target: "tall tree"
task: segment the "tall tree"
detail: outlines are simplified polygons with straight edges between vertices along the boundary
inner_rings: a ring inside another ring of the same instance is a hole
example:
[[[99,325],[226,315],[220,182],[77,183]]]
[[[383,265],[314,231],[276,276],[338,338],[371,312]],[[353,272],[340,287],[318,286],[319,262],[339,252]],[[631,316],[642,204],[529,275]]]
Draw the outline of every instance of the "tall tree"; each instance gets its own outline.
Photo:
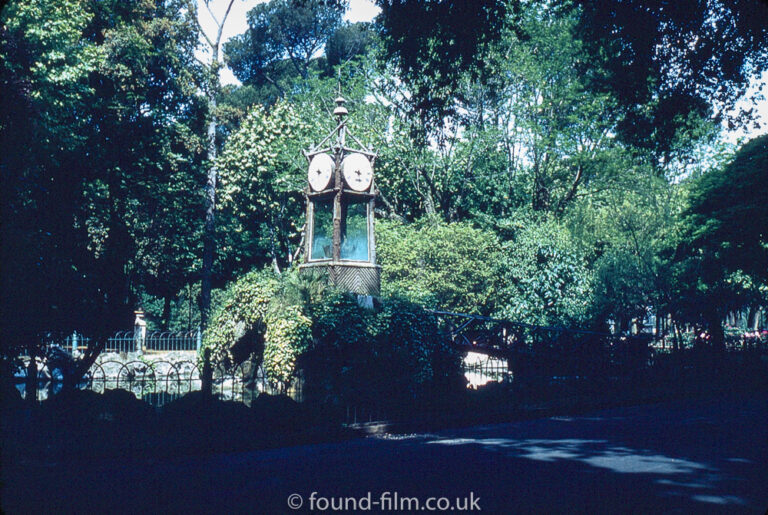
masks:
[[[105,63],[98,76],[92,77],[96,99],[93,105],[91,122],[94,128],[89,145],[95,162],[84,191],[84,201],[102,208],[86,220],[103,260],[117,264],[124,262],[131,297],[141,288],[165,299],[165,305],[191,278],[195,262],[199,259],[199,232],[189,221],[202,219],[202,203],[194,185],[201,182],[201,132],[203,128],[204,105],[198,99],[195,84],[199,81],[200,71],[193,54],[198,36],[193,18],[183,1],[138,4],[132,8],[120,3],[111,4],[104,2],[97,4],[90,31],[104,38]],[[168,324],[168,312],[162,319]]]
[[[258,5],[248,12],[248,28],[246,32],[233,38],[225,44],[226,61],[236,76],[245,84],[264,87],[268,85],[276,91],[277,96],[283,96],[292,79],[304,80],[308,78],[311,63],[324,48],[329,39],[341,25],[347,2],[330,2],[326,0],[273,0]]]
[[[221,93],[220,70],[223,65],[221,56],[223,31],[235,0],[223,0],[223,14],[217,16],[211,4],[218,3],[214,0],[203,0],[202,2],[215,24],[214,34],[208,34],[200,23],[200,17],[197,9],[200,2],[195,3],[191,0],[187,0],[189,12],[195,13],[201,36],[205,43],[210,54],[208,62],[202,63],[205,69],[205,81],[201,84],[207,101],[208,114],[206,152],[208,170],[205,188],[205,220],[203,232],[203,254],[201,272],[201,286],[200,307],[202,327],[206,327],[210,312],[213,264],[216,252],[216,192],[218,176],[216,160],[218,154],[217,135],[219,122],[217,108],[218,97]]]
[[[487,45],[499,38],[509,18],[507,13],[514,13],[519,3],[499,0],[378,0],[377,5],[383,9],[377,20],[387,53],[395,61],[401,78],[411,91],[411,104],[426,127],[439,127],[446,116],[457,114],[454,99],[457,90],[456,85],[464,73],[470,73],[476,79],[483,74],[483,53]]]
[[[175,235],[156,228],[175,224],[172,203],[184,204],[184,185],[192,184],[199,165],[196,137],[200,111],[192,84],[193,50],[197,35],[182,2],[97,2],[73,1],[54,5],[47,2],[15,3],[2,14],[2,79],[14,103],[1,103],[3,194],[3,256],[10,265],[3,267],[3,310],[15,341],[34,355],[42,333],[55,337],[77,330],[92,335],[100,345],[108,333],[131,324],[137,286],[150,267],[145,250],[167,237],[194,254],[192,238],[182,225]],[[154,256],[169,273],[157,279],[162,289],[178,287],[176,276],[187,274],[186,266],[163,254]],[[81,363],[85,369],[98,354],[98,345]]]
[[[720,169],[713,170],[698,178],[691,186],[689,204],[682,217],[682,237],[676,255],[679,296],[678,308],[691,322],[701,322],[709,329],[713,344],[721,347],[723,343],[722,321],[727,313],[753,303],[757,286],[768,284],[768,207],[763,199],[755,194],[768,188],[768,135],[757,138],[744,145],[736,154],[732,162]]]
[[[768,190],[768,135],[763,135],[750,141],[738,150],[732,161],[722,168],[705,173],[693,186],[690,197],[690,205],[684,214],[691,246],[702,249],[707,248],[717,253],[724,267],[732,271],[741,270],[762,281],[768,282],[768,203],[760,193]]]
[[[300,193],[306,180],[306,161],[300,152],[309,146],[310,126],[301,120],[295,109],[281,100],[268,110],[260,106],[254,107],[224,147],[217,164],[220,171],[220,213],[225,234],[221,234],[220,240],[227,252],[220,258],[219,266],[226,277],[269,263],[279,272],[281,268],[292,263],[303,213],[304,200]]]
[[[734,111],[735,102],[743,97],[751,79],[768,69],[768,4],[761,0],[697,0],[686,2],[669,2],[665,0],[580,0],[561,4],[578,6],[583,37],[589,44],[591,62],[601,65],[588,75],[593,87],[612,93],[627,114],[617,130],[627,142],[653,152],[663,162],[673,158],[678,132],[697,124],[700,119],[711,120],[718,124],[722,119],[732,126],[745,126],[754,120],[756,97],[750,107]]]
[[[516,20],[524,38],[510,30],[494,45],[490,63],[500,76],[478,93],[468,107],[478,125],[492,126],[503,142],[503,148],[507,156],[506,174],[523,174],[531,209],[560,214],[578,197],[591,189],[607,187],[616,176],[618,167],[625,166],[624,157],[612,134],[619,120],[619,114],[610,95],[589,90],[582,63],[589,59],[575,30],[577,19],[571,12],[551,8],[548,2],[533,1],[527,4]],[[506,188],[520,186],[511,181],[506,181]]]
[[[93,256],[87,249],[89,238],[83,225],[78,223],[80,190],[85,172],[76,155],[84,149],[87,122],[83,115],[93,97],[87,78],[98,69],[102,58],[99,49],[82,39],[91,17],[83,2],[72,0],[54,5],[41,1],[12,3],[3,10],[0,26],[0,82],[3,92],[0,101],[0,176],[2,180],[2,285],[0,293],[4,329],[3,350],[9,354],[24,353],[34,358],[40,353],[43,333],[63,334],[72,331],[81,317],[89,313],[93,318],[86,328],[100,335],[106,331],[111,311],[107,308],[113,292],[99,291],[100,286],[92,273],[98,271]]]
[[[356,23],[346,23],[340,26],[329,38],[326,43],[325,50],[327,65],[329,69],[342,64],[357,56],[365,55],[373,41],[374,35],[369,23],[360,22]]]

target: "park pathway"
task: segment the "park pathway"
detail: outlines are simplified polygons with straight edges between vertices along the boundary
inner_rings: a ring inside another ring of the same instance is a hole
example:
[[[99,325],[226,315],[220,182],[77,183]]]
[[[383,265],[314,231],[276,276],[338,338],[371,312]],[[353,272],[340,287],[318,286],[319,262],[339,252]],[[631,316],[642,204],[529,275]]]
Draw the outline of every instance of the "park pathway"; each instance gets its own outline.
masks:
[[[42,473],[37,494],[28,498],[22,511],[40,513],[319,513],[336,497],[361,499],[358,512],[365,511],[370,500],[372,513],[396,507],[397,499],[416,497],[423,508],[429,498],[446,498],[452,504],[467,497],[485,513],[729,513],[765,513],[768,506],[768,396],[754,395],[612,409],[589,414],[443,431],[438,433],[371,437],[342,442],[252,452],[181,458],[161,463],[117,462],[72,465],[70,469]],[[287,500],[292,493],[292,504],[302,508],[291,511]]]

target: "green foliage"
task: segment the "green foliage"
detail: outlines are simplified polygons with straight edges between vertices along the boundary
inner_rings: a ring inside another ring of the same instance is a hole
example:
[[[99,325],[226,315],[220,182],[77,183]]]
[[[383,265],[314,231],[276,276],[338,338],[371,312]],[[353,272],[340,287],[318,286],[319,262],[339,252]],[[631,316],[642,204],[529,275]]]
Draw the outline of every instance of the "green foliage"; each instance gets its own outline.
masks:
[[[267,110],[259,106],[253,107],[236,133],[232,135],[217,161],[220,180],[218,191],[220,206],[220,264],[226,276],[273,260],[283,264],[289,261],[293,246],[298,242],[300,225],[303,217],[303,199],[299,194],[306,180],[305,174],[306,160],[299,152],[308,146],[309,127],[289,104],[281,102]]]
[[[442,125],[445,116],[457,113],[452,99],[456,82],[466,73],[475,78],[481,75],[484,59],[483,49],[500,35],[507,20],[507,8],[516,4],[499,0],[462,0],[449,2],[413,0],[395,2],[380,0],[377,4],[383,9],[378,20],[388,56],[399,68],[399,74],[412,93],[410,104],[426,127]]]
[[[768,190],[768,134],[747,143],[737,152],[732,161],[724,167],[705,174],[692,185],[688,208],[682,216],[688,242],[692,246],[713,254],[724,268],[731,271],[742,270],[768,283],[768,204],[762,194]]]
[[[70,164],[72,159],[64,149],[82,150],[84,120],[72,120],[72,113],[81,112],[93,96],[86,79],[99,66],[100,52],[80,38],[90,18],[83,2],[74,1],[55,4],[36,2],[16,2],[3,8],[0,30],[0,159],[2,224],[1,229],[2,286],[0,290],[1,308],[9,323],[5,325],[3,346],[11,355],[17,350],[33,355],[36,351],[35,340],[39,331],[68,332],[72,329],[69,319],[71,314],[90,310],[96,322],[102,320],[96,312],[104,305],[97,296],[98,280],[90,280],[83,275],[93,270],[93,260],[83,250],[88,243],[87,235],[72,226],[74,212],[78,212],[80,170],[75,168],[64,173],[62,163]],[[67,299],[58,289],[70,291]]]
[[[649,310],[715,326],[726,310],[765,304],[768,263],[766,235],[766,138],[752,140],[726,167],[715,140],[721,119],[749,81],[767,68],[765,8],[753,0],[695,2],[682,7],[659,1],[378,1],[383,13],[373,24],[345,24],[341,17],[347,2],[273,0],[250,11],[248,31],[225,44],[226,59],[244,86],[218,86],[218,53],[202,69],[195,57],[200,35],[193,1],[32,0],[6,3],[0,21],[0,171],[2,175],[2,311],[10,323],[3,345],[29,346],[39,332],[103,332],[126,327],[137,304],[143,304],[156,328],[196,326],[212,282],[221,286],[256,266],[287,270],[292,265],[303,219],[306,160],[300,153],[334,130],[333,99],[341,92],[347,101],[349,124],[357,138],[376,151],[377,231],[384,294],[441,309],[487,314],[542,324],[601,325],[608,317],[625,322]],[[322,282],[288,273],[277,279],[265,273],[236,282],[224,294],[217,324],[205,335],[219,362],[233,362],[265,345],[265,365],[274,381],[283,382],[315,348],[354,350],[337,375],[357,384],[376,373],[364,363],[374,356],[389,375],[403,362],[425,367],[423,349],[385,345],[386,333],[429,348],[431,329],[407,314],[417,309],[388,300],[374,312],[361,311],[354,300]],[[201,195],[209,178],[216,195]],[[401,377],[404,385],[417,381],[410,371]]]
[[[440,334],[434,318],[425,315],[420,306],[411,302],[393,297],[384,302],[382,308],[371,322],[370,331],[375,343],[374,353],[383,360],[382,376],[395,378],[399,376],[402,382],[399,386],[403,390],[431,383],[450,380],[452,374],[456,373],[459,355]],[[412,396],[417,391],[411,391]]]
[[[354,297],[349,294],[335,290],[330,290],[313,300],[312,304],[305,306],[310,310],[313,320],[313,336],[317,344],[326,348],[341,351],[347,346],[360,346],[368,339],[368,326],[370,321],[367,317],[367,312],[360,308]]]
[[[713,119],[717,124],[747,89],[751,74],[758,70],[764,70],[768,62],[768,7],[759,0],[737,0],[703,1],[670,4],[664,0],[579,0],[563,4],[579,7],[580,31],[588,45],[593,72],[587,75],[593,88],[608,91],[616,98],[627,114],[618,129],[619,135],[625,140],[654,152],[659,157],[664,157],[673,149],[678,131],[685,132],[700,119]],[[756,113],[751,108],[733,110],[729,124],[745,124]]]
[[[349,295],[335,294],[324,300],[313,322],[315,345],[303,360],[308,396],[330,403],[388,408],[408,406],[417,398],[430,394],[445,395],[449,389],[463,386],[460,380],[460,357],[449,340],[440,335],[435,319],[427,314],[420,305],[401,299],[389,297],[382,298],[373,312],[361,309]]]
[[[308,348],[311,341],[311,320],[302,314],[299,306],[292,306],[280,312],[271,314],[267,318],[265,337],[263,364],[267,376],[273,383],[284,384],[289,384],[296,371],[297,360]]]
[[[611,249],[598,258],[594,266],[595,274],[595,309],[604,321],[609,318],[620,323],[620,327],[627,327],[624,323],[635,318],[643,318],[647,313],[648,307],[654,305],[651,295],[656,290],[653,288],[655,281],[638,255],[618,249]]]
[[[764,191],[768,185],[765,172],[768,167],[768,136],[762,136],[751,141],[742,147],[725,167],[713,170],[694,180],[691,187],[688,205],[680,218],[681,236],[674,257],[675,310],[679,319],[705,324],[713,334],[713,343],[720,346],[723,342],[721,321],[725,314],[740,308],[765,302],[765,286],[768,281],[768,239],[765,232],[768,225],[768,208],[765,201],[755,193]]]
[[[555,10],[546,2],[535,1],[526,5],[517,19],[521,32],[507,31],[494,45],[488,62],[497,77],[484,86],[472,85],[470,108],[476,117],[488,117],[495,122],[492,130],[507,153],[505,167],[508,176],[519,175],[517,184],[500,174],[500,183],[508,197],[513,195],[512,188],[523,188],[528,205],[535,210],[560,214],[576,199],[592,190],[610,187],[626,164],[626,160],[611,133],[621,116],[611,96],[589,89],[583,64],[588,57],[576,32],[577,18],[566,11]]]
[[[341,2],[327,2],[320,0],[301,1],[291,0],[272,0],[256,6],[248,12],[248,31],[227,41],[224,47],[227,63],[242,82],[254,86],[268,86],[278,92],[280,96],[288,89],[289,82],[295,78],[307,79],[311,62],[340,25],[345,4]]]
[[[627,327],[630,320],[646,313],[649,307],[653,306],[657,314],[664,313],[672,300],[671,254],[678,238],[677,218],[684,205],[684,192],[656,175],[650,167],[638,164],[625,172],[615,188],[576,201],[565,217],[565,221],[577,244],[586,255],[595,275],[595,314],[604,320],[610,317],[622,327]]]
[[[3,225],[3,261],[14,265],[3,270],[3,312],[19,321],[17,336],[28,345],[36,340],[35,331],[70,332],[75,329],[97,337],[129,325],[137,296],[144,291],[163,297],[173,295],[189,280],[197,253],[195,220],[200,212],[195,193],[200,183],[197,133],[202,116],[193,86],[196,69],[193,53],[198,34],[182,2],[15,2],[4,9],[0,45],[3,99],[0,111],[2,134],[0,162],[3,178],[3,219],[15,221]]]
[[[505,222],[512,225],[515,238],[503,244],[503,259],[501,264],[504,284],[500,294],[504,300],[496,314],[501,318],[542,325],[560,325],[579,327],[590,321],[592,314],[593,277],[584,255],[578,248],[566,227],[553,220],[523,217]]]
[[[87,82],[88,74],[97,70],[103,60],[103,48],[84,38],[92,19],[87,3],[79,0],[70,0],[54,3],[36,0],[29,2],[12,2],[2,10],[3,42],[3,58],[2,63],[4,77],[22,78],[28,91],[28,101],[36,105],[48,130],[55,131],[59,137],[78,139],[78,133],[67,133],[72,121],[67,110],[75,106],[81,107],[94,92]],[[7,81],[3,89],[7,95],[22,86],[19,82]],[[9,127],[4,123],[0,127],[4,134]]]
[[[203,348],[211,348],[211,361],[229,367],[239,362],[233,354],[233,348],[240,340],[254,329],[259,332],[263,332],[267,326],[269,306],[278,288],[278,279],[266,271],[253,271],[243,276],[228,287],[213,313],[210,323],[203,336]],[[255,340],[247,343],[248,349],[246,356],[255,350]]]
[[[255,359],[261,359],[268,379],[276,385],[289,385],[295,373],[297,360],[307,349],[312,339],[310,319],[303,315],[300,306],[280,303],[278,295],[281,290],[281,279],[266,271],[254,271],[245,275],[228,287],[217,304],[209,326],[204,333],[203,349],[211,349],[211,361],[225,368],[230,368],[256,353]]]
[[[325,50],[327,61],[327,66],[331,69],[336,66],[344,64],[351,59],[357,56],[365,55],[374,36],[369,23],[358,22],[351,24],[348,23],[341,26],[330,36],[325,46]]]
[[[249,358],[262,360],[268,380],[277,385],[289,385],[299,369],[303,369],[309,394],[326,400],[344,398],[349,402],[385,398],[390,400],[412,398],[424,386],[439,388],[455,384],[458,376],[458,356],[451,348],[450,342],[440,336],[434,318],[428,315],[420,305],[396,298],[381,299],[373,311],[361,308],[353,295],[328,287],[319,287],[316,278],[299,275],[294,269],[278,277],[267,271],[252,271],[228,287],[217,306],[203,341],[203,347],[211,349],[212,362],[227,368]]]
[[[495,310],[498,285],[497,270],[501,249],[494,234],[474,228],[469,223],[458,223],[446,224],[434,219],[411,225],[407,225],[389,221],[377,222],[377,258],[382,266],[382,289],[384,295],[399,295],[437,309],[460,312],[488,314]]]

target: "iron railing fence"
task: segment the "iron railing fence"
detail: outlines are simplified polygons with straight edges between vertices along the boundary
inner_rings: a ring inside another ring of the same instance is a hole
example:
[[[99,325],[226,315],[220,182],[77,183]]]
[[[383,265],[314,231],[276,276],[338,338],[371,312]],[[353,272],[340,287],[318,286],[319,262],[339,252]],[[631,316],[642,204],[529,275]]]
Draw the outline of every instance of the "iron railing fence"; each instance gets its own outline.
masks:
[[[122,389],[128,391],[155,406],[161,406],[176,398],[191,392],[200,391],[202,387],[202,378],[201,367],[197,361],[133,360],[129,361],[105,360],[94,364],[79,386],[102,394],[105,390]],[[303,401],[303,391],[301,378],[297,378],[290,384],[276,384],[269,381],[262,367],[246,362],[231,370],[213,369],[212,394],[220,400],[242,402],[248,405],[262,392],[272,395],[285,394],[297,401]],[[63,378],[47,368],[44,360],[38,359],[38,400],[42,401],[61,390]],[[27,366],[22,366],[17,387],[24,396],[25,383],[23,376]]]
[[[195,351],[199,349],[201,344],[201,335],[199,330],[195,331],[179,332],[155,332],[147,333],[143,343],[145,350],[156,351]]]
[[[614,384],[616,380],[628,384],[647,373],[659,374],[667,370],[689,369],[696,370],[706,368],[699,363],[705,357],[694,348],[685,348],[675,360],[668,359],[666,349],[659,349],[648,335],[629,337],[589,331],[531,325],[471,315],[434,311],[429,316],[435,316],[444,336],[464,354],[463,371],[471,387],[478,387],[491,382],[537,385],[554,384]],[[119,388],[127,390],[158,407],[179,396],[202,389],[201,368],[195,360],[173,362],[141,357],[137,360],[103,361],[94,365],[85,379],[86,386],[96,391]],[[248,361],[231,370],[214,369],[212,386],[215,397],[248,404],[261,393],[286,394],[297,400],[304,400],[303,382],[300,376],[287,385],[270,383],[261,367]],[[200,344],[200,331],[182,333],[123,331],[109,337],[105,351],[110,352],[197,350]],[[727,351],[749,359],[756,352],[761,356],[768,354],[768,345],[759,335],[748,340],[729,338]],[[355,421],[379,417],[381,409],[376,400],[363,396],[368,402],[355,402],[359,406],[350,409],[347,418]],[[54,393],[61,385],[61,380],[50,373],[45,377],[44,360],[40,367],[41,381],[47,384],[41,394]],[[65,350],[84,350],[90,341],[76,333],[64,339]],[[387,392],[387,385],[373,385],[372,391]]]
[[[491,382],[508,382],[513,380],[513,374],[511,369],[509,360],[470,352],[462,361],[462,371],[467,381],[468,388],[477,388]]]
[[[768,333],[755,331],[736,334],[726,334],[724,341],[726,350],[730,351],[751,350],[768,350]],[[694,349],[698,346],[693,333],[684,333],[678,342],[675,342],[674,337],[666,336],[666,338],[654,340],[652,344],[656,352],[666,354]]]
[[[509,361],[511,369],[517,378],[544,377],[621,377],[646,368],[653,362],[652,338],[647,335],[629,337],[591,331],[534,325],[480,316],[439,311],[429,311],[437,320],[438,326],[447,338],[463,351],[484,354],[488,356]]]
[[[119,331],[106,340],[104,352],[125,353],[131,353],[147,351],[154,352],[196,351],[200,349],[202,336],[199,330],[176,332],[148,332],[144,334],[138,331],[131,330],[127,331]],[[85,351],[92,342],[92,338],[84,336],[78,333],[73,334],[63,338],[46,338],[44,342],[46,347],[57,346],[76,354]]]

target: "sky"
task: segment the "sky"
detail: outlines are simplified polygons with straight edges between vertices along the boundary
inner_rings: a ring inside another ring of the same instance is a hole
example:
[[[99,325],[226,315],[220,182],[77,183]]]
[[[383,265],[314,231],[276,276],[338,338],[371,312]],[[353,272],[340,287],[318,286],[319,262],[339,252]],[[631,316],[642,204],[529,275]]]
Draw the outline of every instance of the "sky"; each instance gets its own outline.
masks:
[[[264,3],[269,0],[235,0],[224,28],[222,42],[224,42],[233,36],[243,33],[247,28],[247,12],[259,3]],[[735,143],[743,139],[750,139],[759,135],[768,133],[768,100],[762,99],[757,106],[758,115],[757,120],[761,127],[757,129],[751,127],[746,130],[726,131],[723,136],[728,143]],[[370,21],[381,11],[371,0],[350,0],[350,7],[344,18],[351,22]],[[204,5],[202,0],[198,0],[201,24],[206,32],[210,35],[215,34],[216,26]],[[213,11],[220,20],[229,0],[210,0],[210,5]],[[229,68],[224,67],[221,72],[222,84],[240,84]],[[753,80],[748,96],[756,91],[760,82],[768,84],[768,72],[764,72],[761,78]],[[768,91],[764,88],[763,93],[768,95]],[[745,101],[739,105],[747,105]]]
[[[768,99],[764,98],[758,101],[756,107],[758,114],[757,121],[760,125],[760,129],[751,128],[746,132],[742,130],[734,131],[726,131],[725,140],[731,143],[735,143],[740,139],[746,138],[747,140],[763,134],[768,134]],[[759,83],[768,84],[768,71],[765,71],[759,79],[757,78],[753,80],[747,93],[747,97],[759,91]],[[750,104],[745,100],[737,104],[737,108],[742,106],[750,108]],[[762,92],[764,96],[768,96],[768,87],[763,87]]]

